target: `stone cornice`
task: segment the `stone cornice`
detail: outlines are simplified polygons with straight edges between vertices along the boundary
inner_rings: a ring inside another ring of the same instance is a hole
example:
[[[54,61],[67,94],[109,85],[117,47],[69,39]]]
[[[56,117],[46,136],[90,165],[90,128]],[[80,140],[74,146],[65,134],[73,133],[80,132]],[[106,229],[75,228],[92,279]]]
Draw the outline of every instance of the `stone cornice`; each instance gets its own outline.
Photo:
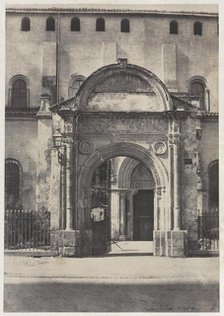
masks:
[[[201,115],[201,120],[204,121],[214,121],[218,122],[219,118],[219,113],[215,112],[202,112]]]
[[[99,14],[113,14],[148,15],[155,15],[159,16],[164,15],[189,16],[196,16],[216,18],[218,17],[218,13],[207,12],[181,11],[156,10],[140,9],[131,9],[125,8],[121,9],[115,8],[116,9],[102,8],[90,8],[86,7],[82,8],[74,8],[52,7],[10,7],[8,6],[6,10],[7,13],[16,13],[16,14],[20,13],[24,14],[31,13],[31,14],[40,13],[46,14],[63,13],[94,14],[94,13]]]
[[[9,117],[22,117],[24,118],[35,117],[39,109],[39,107],[31,108],[23,108],[19,109],[19,108],[6,107],[5,110],[5,114],[6,118]]]
[[[85,111],[81,110],[83,111],[77,111],[77,114],[80,116],[84,116],[103,117],[124,117],[122,116],[131,117],[141,117],[139,116],[146,117],[146,116],[149,117],[154,116],[163,118],[165,112],[149,112],[141,111],[143,112],[138,112],[116,111],[117,112],[113,111]]]

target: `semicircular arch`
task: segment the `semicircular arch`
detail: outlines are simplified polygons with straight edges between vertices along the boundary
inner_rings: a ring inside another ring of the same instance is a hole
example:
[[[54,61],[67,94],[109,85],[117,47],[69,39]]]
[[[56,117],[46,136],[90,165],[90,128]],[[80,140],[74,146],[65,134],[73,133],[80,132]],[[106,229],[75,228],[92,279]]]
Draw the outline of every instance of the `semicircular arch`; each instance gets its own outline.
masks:
[[[145,171],[145,163],[143,166],[142,162],[140,162],[131,158],[127,157],[122,161],[122,162],[118,171],[118,188],[131,188],[132,182],[133,173],[135,173],[135,170],[138,170],[138,173],[141,169],[138,168],[142,168],[140,167],[144,166],[144,180],[141,176],[141,180],[145,181],[145,176],[146,176],[148,180],[152,178],[151,169],[150,171],[148,167]],[[139,180],[140,179],[136,180],[139,181]]]
[[[171,98],[167,89],[163,82],[157,77],[154,73],[147,69],[133,64],[127,64],[119,63],[105,66],[92,73],[85,81],[81,88],[79,90],[77,94],[78,98],[78,105],[80,109],[88,109],[88,101],[92,98],[93,94],[100,91],[105,94],[109,92],[116,93],[117,88],[119,92],[126,92],[133,96],[134,93],[138,94],[138,100],[136,97],[136,101],[133,97],[131,102],[139,102],[140,96],[147,97],[154,95],[155,97],[152,102],[155,102],[155,98],[158,105],[158,111],[163,111],[172,110],[173,106]],[[124,91],[122,91],[122,83],[126,80],[128,84],[124,87]],[[126,79],[124,80],[116,80],[121,77]],[[116,87],[115,92],[113,89],[115,84]],[[145,103],[149,102],[149,99],[143,99],[147,101]],[[101,97],[101,95],[98,99],[98,104]]]
[[[119,169],[118,175],[119,173],[118,180],[118,187],[121,188],[127,188],[130,183],[130,181],[131,175],[134,169],[140,162],[131,158],[127,157],[126,157],[122,163]]]
[[[166,188],[168,181],[168,173],[165,167],[159,158],[152,152],[148,150],[140,145],[128,142],[121,142],[117,143],[110,144],[102,148],[96,150],[82,166],[80,172],[79,183],[80,193],[83,200],[85,196],[89,196],[91,188],[91,183],[93,174],[96,169],[100,164],[109,159],[120,156],[126,156],[136,160],[138,162],[142,162],[145,166],[149,168],[152,174],[155,184],[157,188],[161,187]]]

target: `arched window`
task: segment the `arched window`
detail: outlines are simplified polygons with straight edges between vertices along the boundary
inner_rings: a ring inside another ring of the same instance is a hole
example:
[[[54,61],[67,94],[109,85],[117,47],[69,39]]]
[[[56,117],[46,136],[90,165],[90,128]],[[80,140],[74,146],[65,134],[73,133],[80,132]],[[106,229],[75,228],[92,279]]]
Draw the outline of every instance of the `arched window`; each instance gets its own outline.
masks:
[[[214,209],[218,209],[219,205],[219,167],[218,160],[214,160],[216,161],[211,162],[208,169],[209,185],[208,184],[209,191],[208,189],[209,201],[209,206],[210,210]]]
[[[77,17],[73,17],[71,21],[71,31],[80,31],[80,19]]]
[[[96,23],[96,31],[105,31],[105,22],[104,18],[97,18]]]
[[[200,110],[205,108],[205,84],[202,80],[198,79],[195,79],[190,82],[190,93],[198,97],[199,97]]]
[[[127,19],[122,19],[121,22],[121,32],[129,33],[130,31],[130,27],[129,20]]]
[[[177,21],[174,20],[170,22],[170,34],[178,34],[178,25]]]
[[[30,31],[30,19],[28,17],[24,17],[22,20],[21,25],[21,31]]]
[[[7,209],[16,209],[21,208],[22,200],[21,194],[22,184],[22,169],[21,165],[17,160],[13,159],[6,159],[5,166],[5,205]]]
[[[55,31],[55,19],[52,17],[48,17],[46,23],[46,31]]]
[[[15,76],[12,81],[11,94],[11,106],[13,107],[24,108],[28,106],[28,98],[29,94],[28,93],[27,84],[25,78],[21,76]]]
[[[72,75],[72,77],[69,83],[69,92],[68,90],[69,98],[70,98],[76,95],[76,94],[80,87],[83,83],[85,81],[85,77],[80,75]]]
[[[200,22],[195,22],[194,25],[194,35],[197,35],[202,36],[202,23]]]

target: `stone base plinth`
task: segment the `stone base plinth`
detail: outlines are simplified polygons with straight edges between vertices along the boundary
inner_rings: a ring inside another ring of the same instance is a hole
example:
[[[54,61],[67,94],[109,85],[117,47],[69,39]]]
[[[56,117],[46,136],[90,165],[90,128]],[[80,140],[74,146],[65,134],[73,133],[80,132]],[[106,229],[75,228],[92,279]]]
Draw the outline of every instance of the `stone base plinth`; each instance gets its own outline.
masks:
[[[120,241],[125,241],[126,240],[126,236],[124,235],[120,235],[119,238]]]
[[[185,248],[186,244],[186,241],[187,231],[183,230],[178,230],[180,231],[171,231],[171,256],[174,257],[185,257],[185,256],[187,252]]]
[[[186,252],[186,241],[187,231],[179,230],[181,231],[166,231],[158,230],[153,232],[154,245],[153,250],[153,254],[156,256],[180,257],[181,257],[185,256]]]
[[[170,256],[170,231],[166,231],[158,230],[153,232],[153,241],[154,239],[153,248],[153,254],[156,256]]]
[[[58,249],[58,254],[65,257],[80,257],[81,253],[80,252],[81,248],[80,241],[80,236],[79,231],[71,230],[60,230],[62,231],[52,232],[51,235],[51,249],[54,250]]]

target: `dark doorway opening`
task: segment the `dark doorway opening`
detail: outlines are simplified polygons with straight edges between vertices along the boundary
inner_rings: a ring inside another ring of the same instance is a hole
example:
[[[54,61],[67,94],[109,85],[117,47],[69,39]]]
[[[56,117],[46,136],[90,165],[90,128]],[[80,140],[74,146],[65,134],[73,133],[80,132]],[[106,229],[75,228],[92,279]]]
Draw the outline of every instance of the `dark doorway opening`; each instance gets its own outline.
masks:
[[[128,157],[122,156],[118,156],[103,162],[96,168],[92,178],[91,189],[91,215],[92,237],[93,242],[92,251],[93,255],[104,255],[108,253],[116,253],[120,252],[125,253],[141,253],[152,252],[153,230],[154,225],[153,221],[154,213],[154,184],[151,172],[141,163],[136,160],[129,160],[125,169],[120,167]],[[123,179],[120,183],[120,176]]]
[[[111,232],[110,225],[110,198],[111,176],[111,163],[109,159],[103,163],[98,167],[94,173],[92,180],[92,184],[91,205],[93,211],[92,216],[93,241],[93,255],[106,254],[110,249]]]
[[[134,209],[133,208],[134,215],[134,232],[133,239],[136,241],[152,241],[153,239],[153,190],[138,190],[137,194],[134,195],[134,201],[133,199]]]

